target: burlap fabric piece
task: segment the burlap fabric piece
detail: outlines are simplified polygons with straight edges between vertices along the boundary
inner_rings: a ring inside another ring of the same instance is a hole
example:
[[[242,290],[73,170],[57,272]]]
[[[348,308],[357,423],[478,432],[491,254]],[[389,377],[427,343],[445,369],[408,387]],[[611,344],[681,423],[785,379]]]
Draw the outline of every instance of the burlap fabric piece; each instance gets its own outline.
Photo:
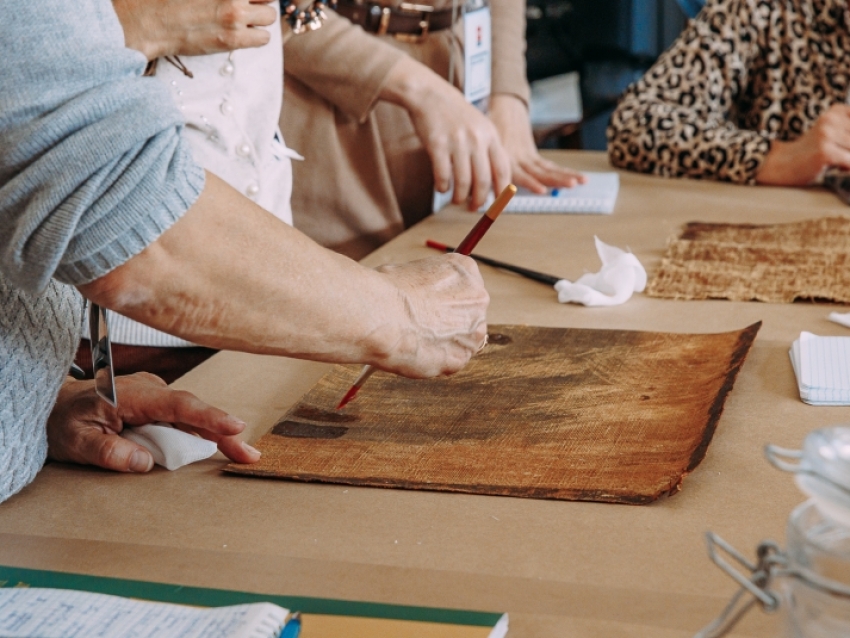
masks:
[[[649,296],[690,300],[715,298],[742,301],[754,300],[777,303],[788,303],[799,300],[850,302],[850,219],[843,217],[830,217],[787,224],[767,225],[688,223],[680,236],[670,239],[661,265],[649,282],[646,291]]]
[[[359,373],[358,366],[336,366],[257,443],[263,458],[254,465],[228,465],[225,471],[247,475],[370,486],[453,491],[481,494],[640,504],[677,492],[685,475],[694,469],[704,457],[729,391],[761,324],[757,324],[732,333],[701,335],[510,326],[490,326],[490,343],[463,371],[449,378],[417,381],[377,372],[343,411],[333,409]]]

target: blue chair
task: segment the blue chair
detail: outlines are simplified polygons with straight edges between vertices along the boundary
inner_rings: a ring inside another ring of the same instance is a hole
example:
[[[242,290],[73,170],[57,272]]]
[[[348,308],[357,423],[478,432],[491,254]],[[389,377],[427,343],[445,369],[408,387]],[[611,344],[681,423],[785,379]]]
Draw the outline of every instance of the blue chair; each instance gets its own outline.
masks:
[[[694,18],[705,5],[705,0],[677,0],[678,4],[686,15],[690,18]]]
[[[698,13],[700,12],[705,5],[705,0],[675,0],[689,18],[696,18]]]

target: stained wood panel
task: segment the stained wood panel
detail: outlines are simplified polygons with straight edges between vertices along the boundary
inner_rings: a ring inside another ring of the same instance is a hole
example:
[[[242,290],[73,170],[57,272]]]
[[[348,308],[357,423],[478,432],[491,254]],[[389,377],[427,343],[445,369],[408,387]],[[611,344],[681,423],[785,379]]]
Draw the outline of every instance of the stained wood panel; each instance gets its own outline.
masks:
[[[245,475],[370,486],[438,490],[523,497],[644,504],[679,491],[683,478],[702,461],[720,418],[724,402],[760,326],[729,333],[698,335],[611,330],[568,329],[510,325],[490,326],[490,344],[463,370],[452,377],[422,381],[377,372],[343,411],[333,409],[359,373],[359,366],[336,366],[256,444],[263,454],[260,463],[250,465],[229,464],[225,471]]]

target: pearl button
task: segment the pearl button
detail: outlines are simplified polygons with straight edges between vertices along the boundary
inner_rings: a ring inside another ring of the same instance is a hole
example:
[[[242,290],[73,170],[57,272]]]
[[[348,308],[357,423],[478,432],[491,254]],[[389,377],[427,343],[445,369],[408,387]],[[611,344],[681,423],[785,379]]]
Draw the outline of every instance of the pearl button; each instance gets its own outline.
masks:
[[[225,100],[221,103],[220,107],[220,111],[223,115],[228,116],[232,114],[234,109],[233,105],[230,102]]]
[[[249,144],[245,143],[238,145],[235,152],[241,157],[249,157],[251,153],[251,148]]]
[[[246,189],[246,194],[250,197],[254,197],[259,193],[260,189],[259,185],[255,183],[251,183]]]
[[[229,76],[233,74],[235,69],[233,64],[229,62],[225,63],[220,69],[220,74],[224,76]]]

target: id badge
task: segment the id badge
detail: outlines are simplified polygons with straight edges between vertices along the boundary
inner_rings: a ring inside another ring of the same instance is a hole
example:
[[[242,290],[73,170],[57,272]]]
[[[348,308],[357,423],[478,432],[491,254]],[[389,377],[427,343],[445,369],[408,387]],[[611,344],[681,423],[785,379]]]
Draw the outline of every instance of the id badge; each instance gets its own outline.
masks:
[[[467,0],[464,5],[463,16],[464,40],[464,93],[466,100],[483,112],[487,114],[492,84],[492,27],[489,0]],[[433,212],[437,212],[450,203],[453,196],[453,189],[450,188],[446,193],[434,192]]]
[[[483,3],[480,7],[465,11],[463,16],[464,28],[464,93],[467,100],[486,113],[488,100],[491,93],[492,53],[492,29],[490,8],[487,3]]]

